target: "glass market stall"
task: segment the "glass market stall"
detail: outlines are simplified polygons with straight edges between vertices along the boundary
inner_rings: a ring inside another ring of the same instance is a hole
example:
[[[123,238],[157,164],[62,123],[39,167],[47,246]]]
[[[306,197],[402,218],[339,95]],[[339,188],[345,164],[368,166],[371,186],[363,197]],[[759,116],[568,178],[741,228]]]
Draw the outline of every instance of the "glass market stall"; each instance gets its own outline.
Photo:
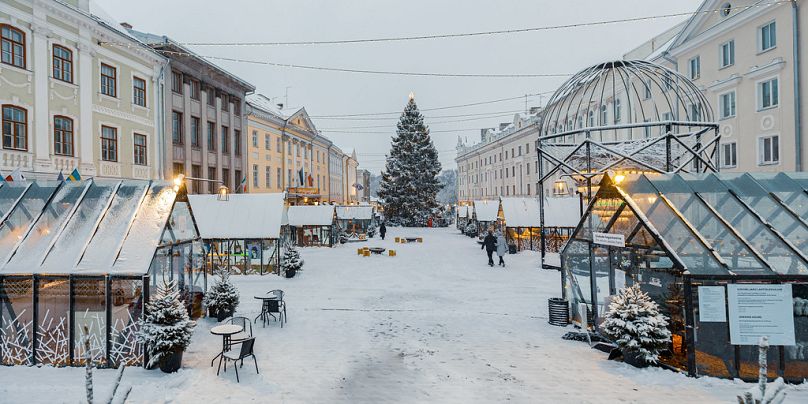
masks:
[[[472,222],[476,225],[479,235],[484,236],[488,230],[496,231],[501,230],[501,224],[502,220],[500,216],[500,201],[498,200],[477,200],[473,201],[473,207]]]
[[[373,207],[369,205],[338,205],[336,208],[336,217],[338,230],[343,238],[347,241],[358,241],[367,240],[368,236],[372,237],[374,216]]]
[[[284,193],[266,193],[264,194],[232,194],[225,200],[221,200],[215,195],[189,195],[188,198],[203,246],[205,267],[208,271],[227,270],[233,274],[263,274],[279,272],[281,226],[284,209]]]
[[[504,220],[506,238],[509,245],[514,245],[517,251],[527,250],[540,251],[541,243],[540,205],[538,199],[534,198],[504,197],[501,201],[501,213]],[[577,225],[580,219],[579,198],[553,198],[546,199],[544,205],[546,217],[544,230],[545,234],[547,252],[557,254],[570,235],[572,231]]]
[[[167,243],[171,220],[181,220],[190,225],[188,231],[171,238],[172,245],[192,244],[197,238],[190,212],[183,208],[184,190],[179,194],[169,183],[133,180],[89,180],[80,182],[0,182],[0,326],[0,365],[29,365],[82,366],[87,357],[98,366],[136,365],[145,363],[143,346],[137,342],[138,321],[142,315],[153,285],[159,280],[172,276],[185,279],[184,285],[195,285],[204,290],[205,275],[194,278],[192,267],[171,274],[149,272],[157,258],[155,252]],[[90,351],[85,351],[85,339],[90,340]]]
[[[284,239],[295,245],[303,247],[316,247],[321,246],[332,247],[335,235],[335,210],[333,205],[303,205],[299,206],[290,206],[287,208],[286,219],[284,225]]]
[[[804,347],[808,345],[808,182],[805,173],[743,174],[645,174],[606,176],[561,255],[563,294],[571,302],[572,316],[577,322],[597,329],[612,297],[623,287],[636,284],[660,305],[661,310],[669,319],[669,328],[673,336],[669,349],[661,360],[694,376],[703,375],[750,380],[757,379],[757,344],[760,336],[767,335],[773,348],[769,350],[769,372],[791,381],[800,381],[808,376],[808,359]]]

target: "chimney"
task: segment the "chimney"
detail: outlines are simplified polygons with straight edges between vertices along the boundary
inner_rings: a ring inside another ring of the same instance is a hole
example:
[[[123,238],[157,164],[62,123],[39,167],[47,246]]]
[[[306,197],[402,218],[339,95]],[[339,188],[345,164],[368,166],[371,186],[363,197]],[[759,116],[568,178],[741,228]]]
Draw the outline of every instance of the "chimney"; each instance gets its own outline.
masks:
[[[128,30],[132,29],[133,27],[132,25],[127,22],[121,22],[120,25],[124,28]]]

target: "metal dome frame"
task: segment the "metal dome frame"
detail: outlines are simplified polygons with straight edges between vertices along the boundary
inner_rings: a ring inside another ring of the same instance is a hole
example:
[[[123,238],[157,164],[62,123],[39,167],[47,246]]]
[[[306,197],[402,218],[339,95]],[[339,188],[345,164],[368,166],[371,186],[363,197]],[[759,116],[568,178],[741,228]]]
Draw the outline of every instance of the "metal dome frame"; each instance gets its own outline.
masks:
[[[575,182],[583,204],[592,201],[594,181],[608,173],[644,173],[719,172],[716,163],[719,140],[718,124],[713,121],[713,111],[702,90],[687,77],[663,66],[643,60],[618,60],[597,64],[580,71],[560,86],[550,99],[542,112],[542,126],[537,144],[540,214],[542,229],[544,225],[545,182],[553,180],[568,194],[568,177]],[[543,267],[558,268],[553,265],[545,265],[546,244],[543,231],[540,244]]]

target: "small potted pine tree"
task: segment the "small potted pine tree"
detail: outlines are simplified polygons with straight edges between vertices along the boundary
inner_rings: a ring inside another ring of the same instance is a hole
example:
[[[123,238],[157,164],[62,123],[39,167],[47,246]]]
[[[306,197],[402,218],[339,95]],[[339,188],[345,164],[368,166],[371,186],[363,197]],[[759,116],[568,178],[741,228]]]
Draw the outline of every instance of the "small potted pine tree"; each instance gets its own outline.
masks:
[[[286,244],[285,251],[281,263],[281,268],[285,277],[287,278],[291,278],[295,276],[297,271],[301,269],[305,261],[301,257],[299,252],[292,244]]]
[[[632,286],[622,289],[612,302],[601,328],[602,332],[616,344],[621,351],[625,362],[638,367],[642,367],[657,363],[660,351],[669,345],[671,337],[667,320],[659,311],[658,305],[645,293],[641,291],[639,285]]]
[[[156,293],[146,305],[146,313],[139,322],[140,328],[137,334],[138,341],[145,344],[150,359],[147,366],[151,367],[158,365],[163,372],[169,373],[177,371],[181,366],[183,352],[189,346],[196,323],[190,319],[174,282],[169,282],[158,288]]]
[[[219,322],[227,318],[232,316],[239,303],[239,290],[234,286],[230,280],[230,273],[226,270],[218,270],[216,276],[215,284],[209,289],[204,298],[203,302],[211,317],[216,317]]]

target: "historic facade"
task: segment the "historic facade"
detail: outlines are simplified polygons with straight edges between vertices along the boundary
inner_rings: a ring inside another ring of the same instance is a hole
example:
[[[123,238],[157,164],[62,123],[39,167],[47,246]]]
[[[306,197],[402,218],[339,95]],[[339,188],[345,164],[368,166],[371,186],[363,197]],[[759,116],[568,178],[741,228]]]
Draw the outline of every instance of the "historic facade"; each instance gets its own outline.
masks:
[[[0,3],[0,34],[3,51],[0,67],[0,103],[2,107],[2,149],[0,153],[0,169],[5,173],[19,168],[29,178],[55,179],[60,170],[66,176],[77,167],[84,177],[140,178],[145,179],[162,177],[161,155],[160,98],[161,79],[167,67],[167,60],[129,34],[87,0],[58,1],[35,0]]]

